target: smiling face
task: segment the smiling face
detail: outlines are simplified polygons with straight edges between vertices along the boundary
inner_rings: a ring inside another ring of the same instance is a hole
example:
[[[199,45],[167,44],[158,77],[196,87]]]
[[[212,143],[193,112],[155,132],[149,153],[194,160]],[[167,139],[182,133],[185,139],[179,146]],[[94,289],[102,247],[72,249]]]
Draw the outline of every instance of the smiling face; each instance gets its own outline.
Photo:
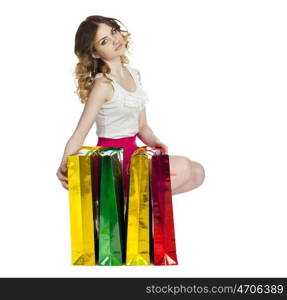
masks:
[[[126,49],[125,47],[125,43],[126,43],[121,33],[114,28],[104,23],[101,23],[98,28],[95,38],[95,43],[94,41],[95,48],[97,52],[97,58],[100,57],[106,60],[110,60],[114,58],[115,57],[123,55]]]

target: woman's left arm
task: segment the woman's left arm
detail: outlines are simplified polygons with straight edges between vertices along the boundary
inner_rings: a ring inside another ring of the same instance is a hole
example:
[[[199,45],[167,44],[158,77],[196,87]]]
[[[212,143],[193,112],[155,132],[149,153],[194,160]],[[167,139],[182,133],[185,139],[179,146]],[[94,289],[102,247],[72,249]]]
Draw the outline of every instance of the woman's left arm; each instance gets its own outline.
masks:
[[[140,111],[139,118],[139,131],[137,135],[140,140],[146,145],[155,146],[161,146],[164,152],[168,153],[168,147],[162,142],[160,140],[153,132],[151,128],[149,126],[147,122],[146,113],[145,107]]]

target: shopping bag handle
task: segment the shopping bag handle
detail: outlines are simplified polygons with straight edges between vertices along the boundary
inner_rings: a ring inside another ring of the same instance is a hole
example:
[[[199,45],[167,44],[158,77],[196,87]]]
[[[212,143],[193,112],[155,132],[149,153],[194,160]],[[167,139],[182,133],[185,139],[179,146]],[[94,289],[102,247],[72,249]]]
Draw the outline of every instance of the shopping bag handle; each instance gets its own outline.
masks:
[[[150,145],[148,146],[142,146],[136,149],[132,154],[128,163],[126,167],[126,173],[129,174],[129,169],[131,161],[132,156],[137,154],[141,152],[142,152],[151,156],[157,152],[154,150],[160,149],[160,152],[162,155],[163,151],[161,151],[161,147],[160,146],[156,146]],[[150,148],[152,149],[147,149]]]
[[[123,148],[124,147],[108,147],[101,149],[105,151],[108,150],[113,150],[117,152],[121,151]]]
[[[82,149],[92,150],[92,149],[96,150],[101,148],[104,146],[83,146],[79,149],[81,150]]]
[[[80,150],[84,149],[89,150],[86,154],[87,156],[91,155],[100,150],[103,146],[83,146],[80,148]]]
[[[112,150],[113,152],[110,154],[118,153],[122,151],[123,149],[123,147],[116,147],[118,148],[114,147],[106,147],[108,148],[104,148],[99,151],[101,153],[103,152]]]
[[[133,153],[134,154],[136,154],[143,151],[144,152],[148,154],[151,154],[147,152],[152,152],[154,155],[156,152],[156,150],[160,150],[160,153],[165,153],[160,146],[157,146],[149,145],[147,146],[142,146],[136,149]],[[151,149],[148,149],[149,148]]]
[[[91,150],[87,152],[87,154],[91,151],[96,151],[100,149],[101,148],[103,147],[101,146],[82,146],[82,147],[78,149],[79,150],[74,153],[69,155],[70,156],[79,154],[79,153],[82,149]]]
[[[95,153],[104,151],[113,150],[112,154],[115,153],[122,151],[123,148],[121,147],[117,148],[113,147],[104,148],[104,147],[100,145],[101,146],[93,146],[95,147],[89,146],[84,146],[79,149],[84,149],[91,150],[87,152],[86,155],[93,155]]]

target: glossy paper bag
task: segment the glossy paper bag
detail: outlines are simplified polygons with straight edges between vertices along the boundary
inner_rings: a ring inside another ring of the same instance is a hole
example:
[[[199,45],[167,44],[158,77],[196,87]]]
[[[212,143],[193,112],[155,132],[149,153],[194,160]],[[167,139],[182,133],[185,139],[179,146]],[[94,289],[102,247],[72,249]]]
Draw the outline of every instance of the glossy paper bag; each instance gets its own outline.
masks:
[[[169,155],[157,150],[151,159],[151,191],[153,207],[153,227],[154,259],[154,265],[178,265],[176,250],[176,246],[174,224],[173,213],[172,196],[170,176]]]
[[[127,230],[126,265],[150,265],[150,202],[149,179],[149,160],[148,155],[144,152],[143,148],[138,148],[131,157],[129,168],[130,179],[129,184],[129,191],[127,215]]]
[[[124,252],[123,223],[123,195],[122,168],[120,155],[122,155],[123,148],[116,148],[110,147],[102,149],[98,152],[100,157],[100,186],[99,209],[99,252],[98,265],[107,266],[123,265]]]
[[[94,220],[93,211],[92,190],[91,161],[90,157],[85,155],[85,152],[80,152],[84,149],[97,149],[100,147],[89,147],[83,146],[79,152],[72,155],[67,156],[67,161],[69,192],[70,220],[71,246],[71,261],[72,265],[96,265],[95,250]]]

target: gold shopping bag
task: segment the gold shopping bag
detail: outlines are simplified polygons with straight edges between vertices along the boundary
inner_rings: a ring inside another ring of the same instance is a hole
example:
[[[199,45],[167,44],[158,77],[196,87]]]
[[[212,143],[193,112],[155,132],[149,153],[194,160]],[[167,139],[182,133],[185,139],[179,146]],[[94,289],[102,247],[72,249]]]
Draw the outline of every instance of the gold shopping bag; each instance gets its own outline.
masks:
[[[129,193],[127,211],[127,232],[126,255],[126,265],[150,265],[150,206],[149,171],[149,159],[143,147],[136,150],[131,157],[129,169],[130,174]]]
[[[84,149],[90,150],[95,149],[100,149],[102,146],[91,147],[83,145],[77,153],[67,156],[68,181],[69,187],[70,226],[71,242],[71,261],[72,265],[82,265],[91,266],[96,265],[95,246],[95,238],[93,208],[92,185],[92,177],[91,158],[89,155],[85,155]]]

